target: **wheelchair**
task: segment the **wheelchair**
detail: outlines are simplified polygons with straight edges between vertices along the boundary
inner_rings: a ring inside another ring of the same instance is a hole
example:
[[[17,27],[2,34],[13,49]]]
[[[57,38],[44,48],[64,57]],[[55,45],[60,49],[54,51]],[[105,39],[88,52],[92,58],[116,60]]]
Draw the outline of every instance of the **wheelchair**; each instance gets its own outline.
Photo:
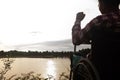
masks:
[[[91,63],[89,59],[82,57],[81,58],[79,62],[79,64],[78,62],[73,71],[73,80],[100,80],[98,73],[96,69],[92,63]]]
[[[100,80],[99,74],[98,73],[96,69],[89,59],[86,57],[80,56],[73,54],[72,53],[71,60],[71,69],[70,76],[69,80]]]

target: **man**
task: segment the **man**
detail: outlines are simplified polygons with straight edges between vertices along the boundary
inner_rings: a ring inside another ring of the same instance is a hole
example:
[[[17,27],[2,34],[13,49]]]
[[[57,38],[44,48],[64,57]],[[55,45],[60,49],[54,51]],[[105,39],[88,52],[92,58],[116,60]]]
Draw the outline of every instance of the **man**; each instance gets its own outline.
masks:
[[[83,19],[85,16],[86,15],[82,12],[78,13],[76,19],[75,23],[72,29],[72,40],[74,45],[79,45],[83,43],[91,43],[92,54],[91,55],[92,59],[91,60],[94,66],[95,66],[99,73],[101,80],[116,80],[115,78],[119,78],[119,74],[117,74],[120,70],[120,58],[118,56],[120,53],[120,47],[119,49],[120,43],[120,12],[119,8],[120,0],[98,0],[99,4],[99,9],[102,14],[98,16],[89,22],[85,27],[86,28],[81,29],[80,24]],[[113,76],[114,74],[115,76],[115,77]],[[118,80],[120,79],[116,79]]]

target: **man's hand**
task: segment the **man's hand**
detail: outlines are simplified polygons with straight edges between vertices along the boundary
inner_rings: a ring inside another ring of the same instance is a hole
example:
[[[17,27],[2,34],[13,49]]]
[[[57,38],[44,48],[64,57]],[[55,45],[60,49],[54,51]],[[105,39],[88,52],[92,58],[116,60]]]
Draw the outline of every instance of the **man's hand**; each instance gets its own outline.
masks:
[[[85,15],[83,12],[78,12],[76,16],[76,20],[78,21],[82,21],[84,19]]]

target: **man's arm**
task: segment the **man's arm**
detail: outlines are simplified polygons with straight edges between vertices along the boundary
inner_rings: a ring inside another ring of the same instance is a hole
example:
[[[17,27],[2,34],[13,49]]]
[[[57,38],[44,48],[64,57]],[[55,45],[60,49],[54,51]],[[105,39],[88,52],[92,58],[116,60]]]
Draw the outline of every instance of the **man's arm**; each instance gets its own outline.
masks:
[[[76,16],[76,20],[72,29],[72,41],[74,45],[80,45],[82,43],[88,43],[88,42],[84,33],[85,32],[84,29],[81,29],[81,21],[84,19],[85,15],[83,12],[79,12]]]

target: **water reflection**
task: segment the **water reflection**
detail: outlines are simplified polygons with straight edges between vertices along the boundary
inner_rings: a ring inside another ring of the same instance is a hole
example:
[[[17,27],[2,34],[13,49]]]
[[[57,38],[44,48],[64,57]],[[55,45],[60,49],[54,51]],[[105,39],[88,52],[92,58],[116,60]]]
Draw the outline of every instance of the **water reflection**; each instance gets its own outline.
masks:
[[[51,76],[51,78],[56,76],[56,69],[55,62],[52,60],[48,60],[46,66],[47,64],[46,73],[50,78]]]
[[[47,69],[46,67],[47,71],[46,69],[46,74],[49,74],[53,76],[56,76],[56,68],[55,64],[53,60],[48,60],[47,63]]]

